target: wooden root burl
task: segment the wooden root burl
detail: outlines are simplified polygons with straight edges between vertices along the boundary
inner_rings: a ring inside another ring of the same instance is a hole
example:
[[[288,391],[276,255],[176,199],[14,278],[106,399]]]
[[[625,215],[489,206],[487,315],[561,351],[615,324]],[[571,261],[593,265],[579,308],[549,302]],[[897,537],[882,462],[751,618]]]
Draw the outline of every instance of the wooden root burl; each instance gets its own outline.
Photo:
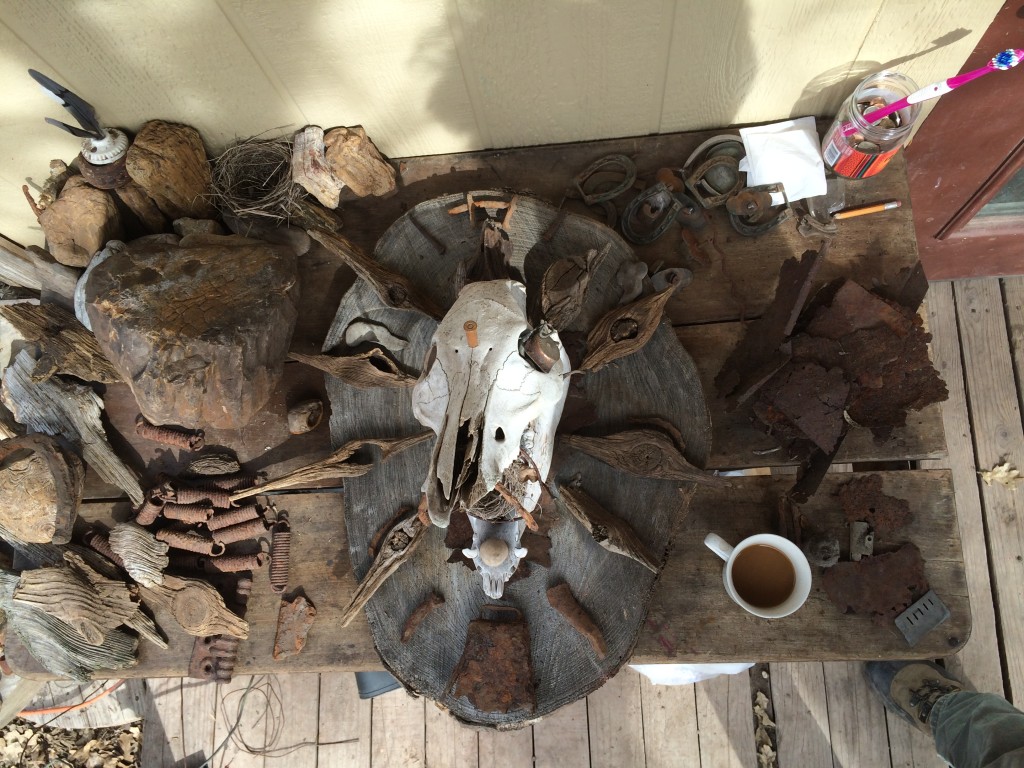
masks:
[[[69,542],[81,499],[84,481],[84,467],[77,455],[61,446],[57,439],[46,435],[30,435],[0,442],[0,524],[19,539],[26,542],[64,544]]]
[[[566,445],[596,458],[612,467],[638,476],[711,485],[720,485],[727,482],[715,475],[707,473],[689,463],[670,438],[654,430],[629,430],[601,437],[589,437],[573,434],[560,436],[559,440]]]
[[[374,348],[364,352],[346,356],[290,354],[289,358],[323,371],[351,385],[363,388],[376,387],[413,387],[416,383],[418,378],[403,371],[393,359],[382,349]]]
[[[145,600],[170,612],[186,633],[200,638],[216,634],[224,634],[246,640],[249,633],[248,623],[227,608],[220,594],[206,582],[189,578],[165,575],[163,585],[141,589]]]
[[[145,417],[153,424],[177,424],[191,429],[207,426],[232,430],[243,427],[263,408],[280,376],[296,320],[298,283],[295,253],[287,247],[239,236],[189,235],[175,245],[164,242],[136,242],[121,249],[93,268],[85,289],[86,311],[101,349],[130,386]]]
[[[650,340],[661,321],[664,308],[678,286],[670,285],[661,291],[610,311],[596,324],[587,337],[587,353],[580,366],[581,370],[595,372],[614,361],[634,353],[643,347]]]

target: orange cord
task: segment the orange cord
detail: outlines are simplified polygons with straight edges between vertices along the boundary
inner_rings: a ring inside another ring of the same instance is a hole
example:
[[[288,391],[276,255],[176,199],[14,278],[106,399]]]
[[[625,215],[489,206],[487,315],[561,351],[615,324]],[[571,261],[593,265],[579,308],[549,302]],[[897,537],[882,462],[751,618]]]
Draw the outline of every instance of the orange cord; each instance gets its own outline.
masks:
[[[21,717],[55,714],[62,714],[84,708],[99,700],[110,694],[126,682],[126,679],[121,679],[113,685],[87,700],[65,707],[55,707],[27,710],[23,710],[17,714]]]

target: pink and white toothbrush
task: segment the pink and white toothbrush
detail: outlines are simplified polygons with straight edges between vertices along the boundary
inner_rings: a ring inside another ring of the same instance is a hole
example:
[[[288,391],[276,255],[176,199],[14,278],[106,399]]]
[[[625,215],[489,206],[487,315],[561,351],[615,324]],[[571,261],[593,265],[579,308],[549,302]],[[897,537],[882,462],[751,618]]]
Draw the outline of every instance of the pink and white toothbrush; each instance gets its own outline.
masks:
[[[1024,49],[1007,49],[994,57],[983,67],[927,86],[887,106],[870,110],[863,115],[863,119],[871,124],[910,105],[941,96],[971,81],[996,70],[1007,70],[1018,65],[1024,58]],[[857,132],[857,128],[848,122],[843,129],[843,135],[848,136]]]

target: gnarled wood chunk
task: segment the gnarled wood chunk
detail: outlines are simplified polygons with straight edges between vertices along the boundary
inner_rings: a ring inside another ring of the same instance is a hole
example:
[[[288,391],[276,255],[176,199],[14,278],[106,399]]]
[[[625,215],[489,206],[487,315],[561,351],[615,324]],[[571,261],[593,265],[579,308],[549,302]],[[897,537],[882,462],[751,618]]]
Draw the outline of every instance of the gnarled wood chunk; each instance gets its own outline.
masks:
[[[555,329],[561,331],[567,329],[579,313],[585,301],[591,277],[606,254],[610,251],[611,245],[607,244],[599,253],[596,249],[590,249],[584,254],[577,254],[557,260],[545,271],[542,284],[541,305],[543,318]]]
[[[599,658],[604,659],[607,653],[607,644],[601,631],[590,615],[583,609],[573,595],[569,585],[564,582],[547,590],[547,598],[550,605],[563,616],[574,629],[586,638]]]
[[[45,234],[48,247],[54,258],[62,264],[74,267],[85,267],[95,253],[101,250],[108,240],[122,239],[124,235],[122,224],[112,193],[92,187],[79,175],[68,180],[57,200],[40,214],[39,222]]]
[[[4,373],[2,394],[0,396],[19,422],[38,432],[63,437],[71,443],[89,465],[106,481],[123,489],[135,505],[142,504],[144,495],[135,472],[125,465],[109,445],[100,417],[103,402],[91,389],[56,376],[40,382],[34,380],[37,363],[26,349],[21,351]]]
[[[23,542],[64,544],[69,542],[81,499],[84,481],[84,468],[78,456],[63,447],[57,439],[47,435],[37,434],[0,441],[0,523],[15,536]]]
[[[587,336],[587,353],[580,366],[581,370],[595,372],[614,361],[638,351],[651,339],[661,320],[665,306],[678,286],[673,284],[656,293],[626,305],[614,308],[601,318]]]
[[[36,343],[41,350],[36,376],[44,378],[51,373],[69,374],[83,380],[104,383],[119,383],[121,378],[117,371],[105,357],[94,337],[77,319],[73,314],[55,304],[37,304],[25,302],[0,306],[0,316],[12,324],[23,339]]]
[[[601,437],[588,437],[574,434],[558,436],[559,442],[596,458],[612,467],[643,477],[691,482],[707,485],[721,485],[727,481],[705,472],[689,463],[670,438],[654,430],[642,429],[625,431]]]
[[[310,125],[297,132],[293,139],[291,169],[291,179],[301,186],[327,208],[334,209],[338,207],[341,189],[346,185],[334,176],[325,156],[324,132],[322,127]]]
[[[369,195],[380,196],[393,192],[396,187],[396,172],[383,158],[362,127],[357,125],[349,128],[341,127],[332,129],[324,135],[325,157],[333,176],[362,198]]]
[[[560,490],[558,501],[571,515],[587,529],[598,543],[609,552],[631,558],[656,574],[664,563],[640,539],[629,524],[606,510],[586,492],[580,489],[563,486]]]
[[[241,489],[232,493],[229,500],[233,503],[244,498],[272,491],[327,479],[362,476],[374,468],[374,463],[357,463],[348,461],[359,448],[372,445],[378,447],[381,453],[380,462],[431,437],[433,433],[428,431],[410,437],[389,439],[366,439],[350,441],[326,458],[295,470],[277,479],[249,488]]]
[[[186,217],[206,219],[216,217],[216,211],[209,201],[212,181],[210,166],[200,134],[192,127],[155,120],[143,125],[127,153],[126,166],[130,176],[154,201],[161,211],[171,220]]]
[[[237,430],[249,422],[266,403],[281,374],[298,313],[298,282],[296,257],[291,248],[240,236],[190,235],[176,243],[137,241],[118,250],[92,269],[85,287],[85,308],[100,348],[132,389],[143,415],[153,424],[173,424],[191,428],[207,427]]]
[[[169,575],[165,575],[163,584],[156,587],[144,587],[140,589],[145,600],[168,611],[188,634],[199,637],[220,634],[246,639],[249,633],[248,623],[227,608],[222,597],[210,584],[199,580]]]
[[[378,348],[373,348],[361,353],[343,356],[321,355],[308,355],[297,353],[290,353],[290,359],[306,364],[338,378],[348,384],[361,388],[384,387],[413,387],[418,379],[402,370],[389,354]]]
[[[139,525],[128,522],[115,525],[109,535],[109,543],[112,550],[121,560],[125,569],[134,580],[145,587],[156,587],[163,583],[163,573],[169,565],[168,543],[158,541],[154,535]]]
[[[384,539],[382,545],[366,575],[355,590],[348,604],[343,610],[340,617],[340,626],[348,626],[377,590],[411,555],[419,544],[427,528],[415,513],[410,513],[411,516],[396,524]]]
[[[434,302],[420,293],[408,278],[384,268],[341,235],[318,228],[313,228],[307,231],[310,236],[340,258],[373,288],[379,298],[384,304],[393,308],[420,312],[439,321],[445,314]]]

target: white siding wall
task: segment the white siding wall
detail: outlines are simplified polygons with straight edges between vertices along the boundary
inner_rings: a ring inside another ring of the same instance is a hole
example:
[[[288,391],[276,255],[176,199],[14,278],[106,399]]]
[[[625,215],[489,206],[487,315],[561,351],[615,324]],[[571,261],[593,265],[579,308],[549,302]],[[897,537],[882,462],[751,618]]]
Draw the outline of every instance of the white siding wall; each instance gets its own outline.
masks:
[[[73,159],[79,142],[42,122],[43,116],[70,117],[28,78],[26,68],[38,68],[94,104],[104,122],[133,129],[155,117],[193,124],[214,152],[236,138],[268,131],[272,135],[313,123],[329,126],[362,124],[384,153],[394,157],[687,130],[773,120],[805,114],[829,115],[864,74],[892,64],[922,84],[956,73],[1002,3],[997,0],[464,0],[0,0],[0,232],[21,243],[41,243],[41,235],[20,189],[28,177],[43,181],[51,158]]]

